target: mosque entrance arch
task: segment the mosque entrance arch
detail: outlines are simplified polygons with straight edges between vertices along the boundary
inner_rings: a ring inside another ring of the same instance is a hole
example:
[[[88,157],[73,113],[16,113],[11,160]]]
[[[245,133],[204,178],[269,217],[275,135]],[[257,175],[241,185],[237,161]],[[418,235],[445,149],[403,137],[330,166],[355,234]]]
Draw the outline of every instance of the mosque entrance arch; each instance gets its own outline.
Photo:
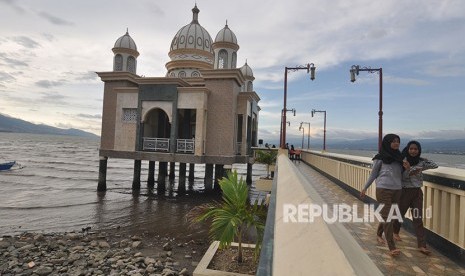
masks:
[[[169,120],[169,117],[163,109],[155,108],[147,112],[145,118],[143,130],[144,143],[144,150],[163,151],[169,152],[170,147],[170,142],[171,124]]]

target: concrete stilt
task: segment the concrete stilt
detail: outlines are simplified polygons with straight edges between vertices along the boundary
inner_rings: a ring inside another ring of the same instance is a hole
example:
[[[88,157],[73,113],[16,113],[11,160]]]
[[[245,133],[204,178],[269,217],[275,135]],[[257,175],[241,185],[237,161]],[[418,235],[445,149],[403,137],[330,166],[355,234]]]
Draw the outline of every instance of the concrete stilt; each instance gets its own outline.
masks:
[[[224,174],[223,164],[216,164],[215,167],[215,174],[214,191],[216,192],[220,192],[221,190],[220,186],[219,185],[219,181],[223,178]]]
[[[132,188],[134,190],[139,190],[140,188],[140,180],[141,164],[141,160],[134,160],[134,170]]]
[[[170,165],[169,178],[171,180],[175,179],[175,162],[170,162]]]
[[[159,162],[159,166],[157,182],[158,183],[157,188],[157,190],[161,191],[165,191],[166,189],[166,185],[167,167],[167,162]]]
[[[205,190],[207,192],[211,192],[213,187],[213,164],[205,164],[205,176],[204,180]]]
[[[186,188],[186,163],[180,163],[179,166],[179,176],[178,190],[179,194],[185,192]]]
[[[189,175],[188,179],[189,183],[193,183],[194,182],[195,174],[195,163],[190,163],[189,166]]]
[[[247,164],[247,168],[246,183],[249,185],[253,184],[252,183],[252,165],[254,164],[248,163]]]
[[[149,161],[148,177],[147,184],[149,188],[153,188],[154,187],[155,179],[155,161]]]
[[[104,156],[101,156],[99,162],[99,175],[98,182],[97,191],[106,191],[107,189],[106,182],[107,166],[107,162],[108,158]]]

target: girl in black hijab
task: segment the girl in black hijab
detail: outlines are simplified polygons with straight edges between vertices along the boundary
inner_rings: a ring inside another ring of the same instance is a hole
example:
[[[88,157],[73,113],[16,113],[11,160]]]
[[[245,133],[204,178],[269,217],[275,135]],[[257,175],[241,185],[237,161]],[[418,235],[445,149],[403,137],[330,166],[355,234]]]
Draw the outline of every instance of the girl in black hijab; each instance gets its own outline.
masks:
[[[384,244],[386,243],[382,237],[383,231],[392,257],[400,255],[400,250],[396,248],[393,236],[393,222],[389,217],[391,207],[396,207],[400,199],[402,188],[401,180],[402,178],[403,163],[401,152],[399,151],[400,141],[400,137],[395,134],[388,134],[384,136],[381,147],[378,154],[373,159],[373,166],[369,177],[360,194],[361,198],[364,198],[367,190],[374,180],[376,180],[376,198],[379,203],[384,205],[380,212],[380,214],[383,219],[378,225],[377,234],[377,238],[378,242]],[[408,163],[405,162],[406,169],[409,169]]]
[[[402,192],[400,200],[399,207],[403,219],[408,209],[411,208],[412,219],[412,223],[416,233],[417,238],[418,250],[425,255],[430,255],[431,251],[426,248],[426,232],[424,229],[422,218],[423,218],[423,193],[421,188],[423,185],[423,176],[422,171],[429,169],[433,169],[438,167],[438,165],[431,161],[421,157],[421,146],[419,142],[415,141],[410,141],[402,152],[402,156],[406,159],[410,166],[410,169],[404,171],[402,177]],[[396,219],[393,224],[394,238],[397,240],[401,240],[399,233],[401,225]]]

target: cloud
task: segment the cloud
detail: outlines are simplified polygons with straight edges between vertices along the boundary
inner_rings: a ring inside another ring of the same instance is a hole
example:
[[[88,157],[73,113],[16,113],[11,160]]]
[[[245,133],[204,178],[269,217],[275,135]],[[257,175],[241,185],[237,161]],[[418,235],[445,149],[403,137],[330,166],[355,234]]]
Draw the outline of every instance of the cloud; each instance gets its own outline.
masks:
[[[18,2],[14,0],[0,0],[0,4],[4,4],[9,6],[15,10],[16,11],[20,13],[24,13],[26,11],[20,6],[15,4]]]
[[[79,113],[81,114],[77,114],[76,116],[81,118],[90,119],[100,119],[103,117],[99,114],[92,115],[90,114],[85,114]]]
[[[19,44],[24,47],[29,48],[36,48],[40,47],[40,44],[28,37],[24,36],[15,36],[17,37],[12,37],[11,40],[12,40],[18,44]]]
[[[0,60],[3,60],[6,64],[8,66],[15,67],[13,68],[20,67],[27,67],[29,66],[28,63],[25,62],[21,60],[8,57],[9,56],[5,53],[0,53]]]
[[[42,36],[47,40],[50,42],[54,41],[55,40],[55,36],[49,33],[43,33]]]
[[[98,80],[98,77],[96,73],[92,71],[86,71],[88,72],[80,73],[76,74],[75,80],[80,81]],[[71,71],[70,73],[72,73]]]
[[[453,130],[447,130],[427,131],[421,131],[416,134],[412,134],[412,138],[419,139],[442,139],[440,138],[447,139],[465,139],[465,127],[462,131],[457,129]]]
[[[66,83],[63,81],[53,81],[45,80],[35,81],[35,85],[40,86],[38,87],[49,88],[63,85]]]
[[[5,72],[0,71],[0,83],[5,82],[10,82],[16,80],[16,78],[10,74]]]
[[[74,125],[70,123],[56,123],[55,126],[56,127],[64,129],[77,128],[73,126]]]
[[[74,25],[74,23],[70,22],[50,14],[46,12],[39,12],[38,15],[49,21],[51,23],[57,25],[66,25],[64,26]]]

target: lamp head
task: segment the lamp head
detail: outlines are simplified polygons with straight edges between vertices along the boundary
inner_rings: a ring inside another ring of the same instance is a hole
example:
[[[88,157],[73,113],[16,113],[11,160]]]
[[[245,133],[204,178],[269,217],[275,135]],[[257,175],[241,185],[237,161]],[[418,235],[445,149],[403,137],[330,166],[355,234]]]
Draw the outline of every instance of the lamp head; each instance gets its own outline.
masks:
[[[312,63],[308,64],[308,65],[310,72],[310,79],[313,81],[315,78],[315,74],[316,68],[313,63]]]
[[[355,79],[355,74],[354,69],[351,69],[350,72],[350,80],[351,82],[355,82],[356,78]]]
[[[355,82],[356,78],[357,77],[355,76],[359,74],[359,70],[360,66],[358,65],[352,65],[350,71],[350,80],[351,82]]]

